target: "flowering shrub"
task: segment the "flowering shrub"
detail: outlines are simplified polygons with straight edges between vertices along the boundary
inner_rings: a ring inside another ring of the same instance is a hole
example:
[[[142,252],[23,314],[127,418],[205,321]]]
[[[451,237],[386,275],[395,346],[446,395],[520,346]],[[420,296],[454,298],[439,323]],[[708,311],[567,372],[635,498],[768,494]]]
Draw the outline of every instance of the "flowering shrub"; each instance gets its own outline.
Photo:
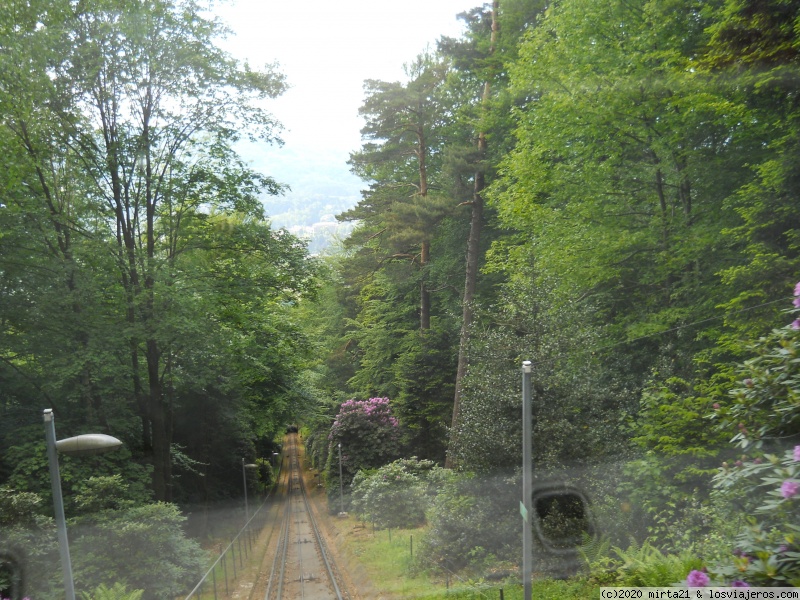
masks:
[[[759,502],[752,510],[755,515],[749,517],[746,529],[737,537],[737,548],[729,559],[709,569],[722,581],[737,580],[760,586],[780,585],[785,586],[797,586],[800,582],[800,526],[796,518],[800,503],[800,444],[786,451],[780,456],[773,454],[767,454],[723,468],[714,481],[718,489],[744,487],[750,498],[758,498]]]
[[[398,427],[398,422],[391,412],[390,399],[385,398],[371,398],[367,401],[352,399],[348,400],[340,405],[339,412],[332,426],[329,436],[330,440],[341,437],[343,432],[347,430],[360,421],[365,421],[372,425],[372,429],[387,428],[388,432]]]
[[[689,587],[704,587],[708,585],[710,581],[710,579],[708,575],[702,571],[698,570],[693,570],[687,575],[686,582]]]
[[[800,324],[797,320],[761,339],[755,348],[756,357],[744,363],[740,370],[741,385],[731,393],[732,402],[715,404],[712,419],[718,420],[720,427],[735,431],[733,440],[745,453],[732,464],[725,462],[713,482],[718,493],[736,494],[743,499],[748,516],[746,527],[736,540],[737,546],[730,558],[708,568],[718,581],[757,586],[800,586],[800,523],[797,518],[800,507],[800,444],[777,452],[773,449],[784,439],[797,437],[800,431]],[[794,308],[788,313],[797,313],[800,308],[800,282],[794,289]]]
[[[370,469],[379,467],[399,457],[400,445],[399,423],[392,413],[390,399],[377,397],[366,400],[351,399],[342,403],[328,435],[329,443],[328,461],[326,465],[329,498],[339,493],[339,463],[338,446],[341,442],[341,453],[343,480],[344,486],[349,486],[357,472],[362,469]]]
[[[737,370],[741,383],[731,393],[730,401],[715,404],[712,419],[718,421],[720,429],[735,432],[732,441],[745,450],[762,447],[767,440],[800,434],[800,359],[800,319],[796,319],[790,325],[774,330],[751,346],[754,357],[744,362]],[[794,316],[800,316],[800,282],[795,289],[794,309],[786,311]]]

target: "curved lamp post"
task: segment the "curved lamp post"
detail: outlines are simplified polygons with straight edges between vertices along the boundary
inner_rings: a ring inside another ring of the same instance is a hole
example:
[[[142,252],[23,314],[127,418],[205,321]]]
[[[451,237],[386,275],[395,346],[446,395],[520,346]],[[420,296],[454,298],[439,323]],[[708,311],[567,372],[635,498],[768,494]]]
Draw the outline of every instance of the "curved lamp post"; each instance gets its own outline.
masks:
[[[52,409],[45,409],[43,413],[48,460],[53,498],[64,584],[66,595],[66,600],[75,600],[75,595],[65,518],[58,460],[56,450],[69,455],[83,456],[98,454],[112,450],[122,445],[121,441],[111,436],[100,434],[87,434],[56,441],[54,422],[54,415]]]
[[[247,488],[246,469],[256,469],[258,465],[254,464],[245,464],[245,459],[243,458],[241,459],[242,467],[245,505],[246,523],[249,521],[249,513],[247,492]]]

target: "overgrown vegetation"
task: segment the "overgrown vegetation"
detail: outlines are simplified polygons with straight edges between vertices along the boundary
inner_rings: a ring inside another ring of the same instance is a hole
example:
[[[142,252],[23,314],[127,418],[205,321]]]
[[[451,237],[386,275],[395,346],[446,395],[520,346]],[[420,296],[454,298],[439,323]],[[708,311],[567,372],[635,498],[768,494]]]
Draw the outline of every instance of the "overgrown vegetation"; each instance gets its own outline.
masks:
[[[366,489],[372,505],[395,502],[408,522],[429,524],[419,555],[442,567],[476,573],[519,562],[520,362],[531,359],[534,371],[534,460],[538,489],[579,489],[589,503],[568,494],[536,506],[542,536],[601,535],[613,548],[601,559],[608,581],[710,582],[776,586],[796,578],[797,478],[794,449],[800,446],[798,386],[794,365],[800,319],[786,308],[800,273],[798,193],[797,21],[800,3],[726,1],[619,2],[503,0],[464,13],[465,33],[416,58],[403,83],[370,82],[364,106],[364,144],[351,161],[366,187],[361,204],[341,217],[360,221],[332,266],[338,274],[321,308],[337,316],[318,332],[331,351],[324,368],[342,375],[328,394],[334,415],[337,392],[393,397],[407,456],[419,456],[456,469],[431,501],[420,495],[419,481],[391,466],[357,475],[358,510],[367,515]],[[436,431],[442,422],[440,409],[454,397],[446,453],[418,440],[418,431]],[[466,355],[466,371],[455,374],[440,359]],[[559,547],[539,538],[539,552],[557,554]],[[442,364],[458,391],[442,384]],[[316,426],[323,436],[331,422],[320,417]],[[454,293],[466,270],[465,294]],[[375,477],[393,472],[392,484]]]
[[[578,589],[597,584],[797,585],[800,581],[800,362],[800,104],[800,3],[796,0],[560,0],[497,0],[463,13],[464,32],[409,60],[403,82],[366,81],[363,142],[349,162],[366,187],[360,203],[338,217],[356,223],[338,255],[312,262],[300,240],[270,228],[259,194],[280,194],[281,184],[248,168],[233,150],[242,135],[275,142],[277,125],[260,102],[285,90],[283,74],[238,63],[215,46],[220,28],[191,0],[149,2],[39,0],[0,6],[0,411],[0,525],[9,548],[0,553],[0,595],[19,585],[19,564],[56,563],[41,409],[54,408],[61,438],[90,431],[114,434],[125,443],[120,453],[88,459],[63,458],[62,474],[82,593],[172,597],[196,574],[201,554],[183,532],[179,505],[208,505],[240,493],[242,459],[269,458],[286,423],[300,423],[331,502],[380,527],[425,525],[414,567],[478,578],[517,572],[519,565],[520,362],[533,362],[536,551],[546,567],[560,563]],[[45,600],[52,582],[29,574],[25,575]],[[583,567],[572,540],[588,535]],[[92,550],[100,540],[115,540],[114,551]]]

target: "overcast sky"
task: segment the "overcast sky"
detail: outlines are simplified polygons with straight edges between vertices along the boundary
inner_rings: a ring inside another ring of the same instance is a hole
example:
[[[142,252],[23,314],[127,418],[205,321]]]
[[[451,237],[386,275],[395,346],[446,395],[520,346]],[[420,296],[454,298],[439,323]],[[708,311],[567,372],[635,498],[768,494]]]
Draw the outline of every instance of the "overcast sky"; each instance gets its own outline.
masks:
[[[231,0],[216,7],[215,11],[236,34],[221,45],[238,58],[248,60],[253,68],[277,61],[292,87],[271,105],[272,111],[286,129],[283,136],[289,154],[303,153],[308,157],[310,170],[316,157],[340,160],[346,173],[348,153],[359,148],[362,123],[358,116],[358,109],[363,100],[363,79],[403,80],[403,63],[410,62],[429,44],[432,49],[441,35],[458,36],[463,30],[457,14],[482,4],[481,0]]]

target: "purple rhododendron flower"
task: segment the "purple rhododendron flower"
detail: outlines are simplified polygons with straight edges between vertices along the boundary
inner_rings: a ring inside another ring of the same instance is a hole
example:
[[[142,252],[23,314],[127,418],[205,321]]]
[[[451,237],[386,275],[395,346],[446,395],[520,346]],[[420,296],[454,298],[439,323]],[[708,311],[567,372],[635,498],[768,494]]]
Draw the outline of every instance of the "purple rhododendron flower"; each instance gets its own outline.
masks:
[[[794,448],[793,453],[793,457],[794,461],[800,461],[800,445],[796,445]]]
[[[800,319],[795,319],[791,324],[792,329],[796,329],[794,330],[800,329]]]
[[[800,297],[795,297],[793,301],[793,305],[796,307],[800,308]]]
[[[710,580],[707,574],[701,571],[696,570],[692,570],[687,577],[686,582],[689,587],[706,587],[710,581]]]
[[[800,483],[794,482],[795,481],[786,480],[782,485],[780,489],[782,496],[787,499],[796,496],[800,491]]]
[[[795,287],[794,291],[794,295],[796,296],[800,296],[800,282],[798,282]]]
[[[731,587],[748,588],[750,587],[750,585],[744,581],[740,580],[736,580],[731,583]]]

